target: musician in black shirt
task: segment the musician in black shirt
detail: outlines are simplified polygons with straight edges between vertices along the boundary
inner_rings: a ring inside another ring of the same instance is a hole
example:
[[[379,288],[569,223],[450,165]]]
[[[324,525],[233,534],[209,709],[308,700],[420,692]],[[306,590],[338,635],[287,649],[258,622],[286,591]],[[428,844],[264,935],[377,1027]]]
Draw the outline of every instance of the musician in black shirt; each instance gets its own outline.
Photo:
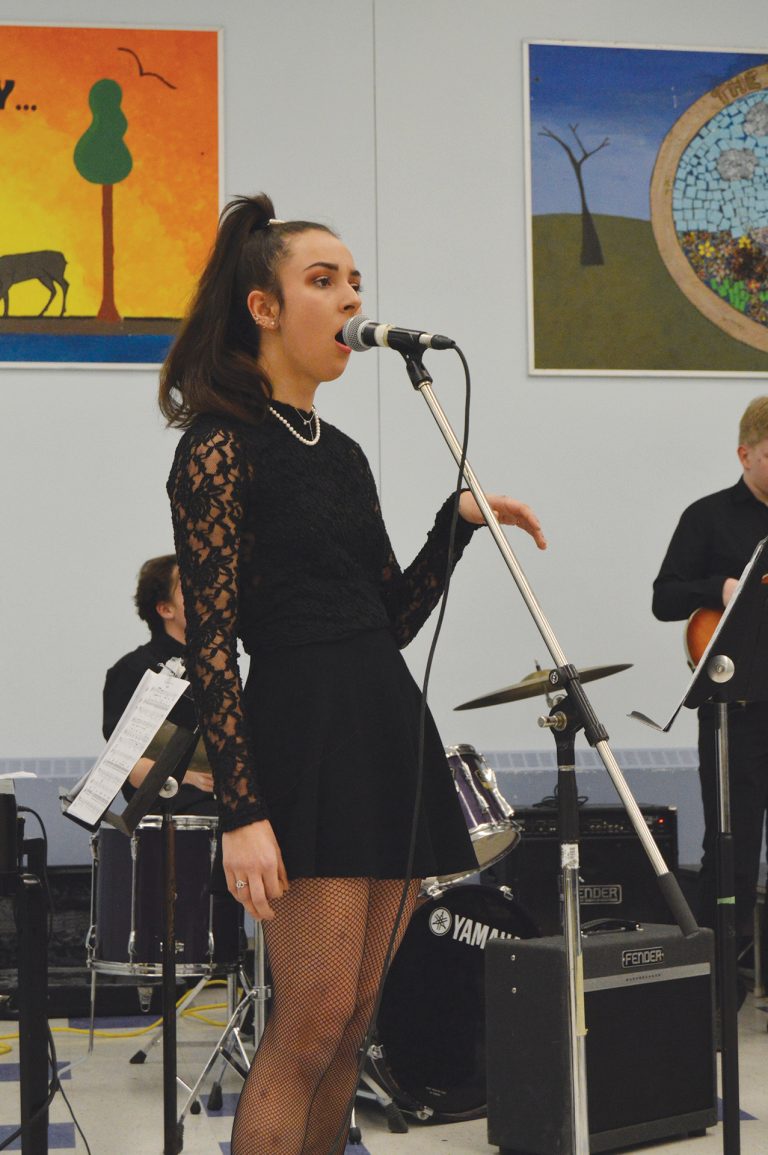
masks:
[[[150,640],[122,657],[107,672],[103,693],[103,734],[108,740],[145,672],[158,669],[172,657],[186,658],[186,622],[176,557],[171,554],[150,559],[141,567],[134,599],[138,615],[149,626]],[[172,810],[177,813],[217,814],[213,795],[213,779],[200,745],[173,801]],[[188,692],[176,705],[169,718],[169,722],[193,730],[196,724],[196,712],[191,696]],[[144,756],[136,764],[122,790],[126,800],[130,799],[153,765],[154,758]]]
[[[759,541],[768,534],[768,395],[753,399],[740,421],[738,453],[743,475],[733,486],[699,499],[685,510],[674,533],[653,588],[653,614],[662,621],[686,619],[701,606],[722,611],[731,598],[741,574]],[[728,706],[731,819],[734,842],[737,933],[743,944],[751,940],[761,846],[768,802],[768,702],[737,702]],[[718,827],[714,704],[708,703],[699,708],[699,765],[705,826],[701,872],[699,922],[710,927],[715,925],[716,900],[715,839]]]

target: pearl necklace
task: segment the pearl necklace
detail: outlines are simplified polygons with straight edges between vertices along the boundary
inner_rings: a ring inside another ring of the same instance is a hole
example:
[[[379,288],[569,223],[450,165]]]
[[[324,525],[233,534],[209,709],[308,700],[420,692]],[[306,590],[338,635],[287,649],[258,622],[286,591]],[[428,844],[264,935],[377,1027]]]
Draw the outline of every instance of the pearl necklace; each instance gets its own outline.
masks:
[[[314,446],[319,442],[321,431],[321,425],[319,416],[313,406],[311,415],[308,421],[302,418],[306,425],[310,425],[313,417],[316,423],[316,430],[314,436],[310,439],[304,437],[293,427],[289,421],[272,406],[270,404],[269,412],[288,429],[291,434],[295,437],[303,444],[309,446]]]

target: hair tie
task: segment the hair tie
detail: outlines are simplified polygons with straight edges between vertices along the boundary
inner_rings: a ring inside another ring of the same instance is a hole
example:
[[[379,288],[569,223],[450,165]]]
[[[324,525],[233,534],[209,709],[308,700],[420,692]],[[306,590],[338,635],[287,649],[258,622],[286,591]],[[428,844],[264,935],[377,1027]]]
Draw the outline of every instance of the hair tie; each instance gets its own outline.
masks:
[[[282,225],[286,223],[284,220],[274,218],[270,218],[267,223],[267,227],[274,225]]]

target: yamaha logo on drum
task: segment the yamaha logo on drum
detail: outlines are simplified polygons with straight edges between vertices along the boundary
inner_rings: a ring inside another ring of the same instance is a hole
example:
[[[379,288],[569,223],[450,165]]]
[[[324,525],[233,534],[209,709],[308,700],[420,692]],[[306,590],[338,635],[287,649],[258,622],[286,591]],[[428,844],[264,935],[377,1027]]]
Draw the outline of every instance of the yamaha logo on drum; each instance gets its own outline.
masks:
[[[487,942],[495,938],[514,938],[514,933],[502,931],[488,925],[458,914],[454,916],[446,907],[442,906],[436,908],[429,917],[429,928],[434,935],[441,937],[451,935],[453,940],[484,949]]]
[[[664,962],[664,950],[660,947],[648,947],[646,948],[627,949],[622,951],[622,968],[627,969],[658,964]]]

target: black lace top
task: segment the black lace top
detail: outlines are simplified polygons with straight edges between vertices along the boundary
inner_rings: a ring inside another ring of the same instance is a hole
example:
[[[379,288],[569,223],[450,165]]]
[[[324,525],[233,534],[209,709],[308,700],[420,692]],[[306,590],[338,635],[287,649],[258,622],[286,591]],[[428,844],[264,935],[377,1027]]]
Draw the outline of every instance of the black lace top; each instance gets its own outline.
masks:
[[[258,769],[250,760],[247,722],[243,715],[236,638],[241,637],[246,652],[336,640],[360,631],[390,628],[401,648],[416,634],[440,598],[444,581],[453,498],[444,503],[421,551],[405,571],[401,571],[386,533],[372,472],[360,447],[342,432],[323,421],[319,443],[305,446],[270,414],[257,427],[212,417],[200,419],[179,441],[168,483],[186,613],[189,669],[221,809],[221,827],[225,831],[268,816],[258,785]],[[476,528],[459,518],[455,541],[454,564]],[[273,404],[297,429],[307,432],[290,405]]]

